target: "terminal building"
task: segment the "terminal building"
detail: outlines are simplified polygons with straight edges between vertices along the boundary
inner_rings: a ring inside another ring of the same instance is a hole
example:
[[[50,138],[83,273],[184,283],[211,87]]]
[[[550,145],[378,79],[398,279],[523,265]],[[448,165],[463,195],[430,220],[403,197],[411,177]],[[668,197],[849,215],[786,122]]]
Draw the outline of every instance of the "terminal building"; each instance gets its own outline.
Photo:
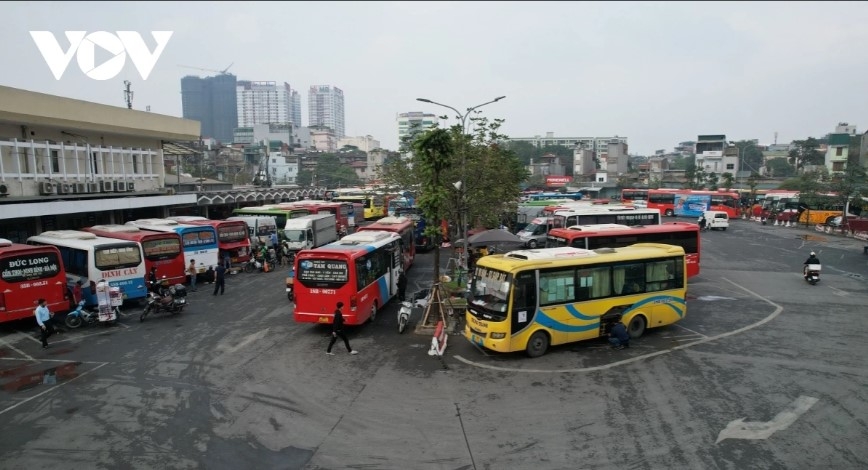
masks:
[[[49,230],[78,228],[100,224],[124,223],[130,220],[177,215],[225,216],[234,207],[320,197],[325,191],[320,188],[234,188],[225,182],[211,190],[203,184],[181,186],[177,175],[166,176],[166,167],[174,168],[186,158],[202,158],[200,142],[200,123],[196,121],[0,86],[0,237],[23,243],[29,236]]]

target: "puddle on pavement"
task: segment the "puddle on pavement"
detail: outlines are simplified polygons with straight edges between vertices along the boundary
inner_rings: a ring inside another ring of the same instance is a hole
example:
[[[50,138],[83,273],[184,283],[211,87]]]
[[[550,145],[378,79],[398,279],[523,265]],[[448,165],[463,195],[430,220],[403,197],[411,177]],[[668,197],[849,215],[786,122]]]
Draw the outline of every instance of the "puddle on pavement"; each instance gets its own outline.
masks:
[[[824,242],[826,241],[826,237],[815,235],[807,234],[803,234],[805,235],[800,235],[796,237],[796,238],[808,241],[813,241]]]
[[[2,370],[0,373],[0,388],[8,392],[17,392],[30,389],[42,385],[55,385],[74,378],[79,375],[78,368],[81,362],[71,362],[47,368],[44,365],[31,363]],[[42,370],[34,370],[36,366]]]

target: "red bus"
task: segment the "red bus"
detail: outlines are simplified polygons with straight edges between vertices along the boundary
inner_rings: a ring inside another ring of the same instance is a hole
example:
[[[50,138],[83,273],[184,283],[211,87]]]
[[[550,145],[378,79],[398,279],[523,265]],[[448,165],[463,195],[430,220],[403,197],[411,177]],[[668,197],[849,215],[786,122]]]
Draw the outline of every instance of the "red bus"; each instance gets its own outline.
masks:
[[[290,203],[283,203],[279,205],[294,208],[301,208],[309,210],[311,214],[327,213],[334,214],[336,219],[336,227],[338,235],[341,236],[354,232],[350,228],[350,215],[353,211],[352,203],[346,202],[335,202],[316,200],[303,200]],[[363,205],[359,203],[363,212]],[[283,230],[282,226],[279,230]]]
[[[401,248],[401,238],[395,232],[375,231],[365,231],[348,235],[336,242],[311,250],[301,250],[296,257],[294,286],[296,303],[293,314],[296,323],[332,323],[336,302],[343,302],[345,309],[343,313],[346,324],[355,325],[374,320],[378,311],[392,298],[397,295],[398,276],[402,269]]]
[[[51,312],[65,312],[70,310],[71,294],[68,288],[66,275],[59,250],[53,246],[36,246],[14,243],[6,239],[0,239],[0,323],[33,317],[38,298],[44,298]]]
[[[730,218],[738,218],[740,215],[740,197],[738,191],[715,191],[676,189],[654,189],[648,190],[647,199],[647,207],[660,210],[661,214],[665,216],[675,216],[675,203],[676,195],[684,196],[687,195],[710,195],[710,205],[708,210],[726,212]]]
[[[672,222],[664,224],[641,226],[631,226],[612,224],[573,226],[566,228],[557,228],[550,230],[547,239],[546,247],[572,247],[592,250],[605,247],[615,248],[627,246],[637,243],[660,243],[680,246],[684,248],[686,256],[688,277],[697,276],[700,271],[700,233],[698,224],[683,222]]]
[[[384,231],[396,233],[401,237],[401,248],[403,259],[403,268],[405,272],[411,268],[414,261],[415,255],[415,223],[410,217],[396,217],[384,217],[371,224],[359,228],[359,232],[366,231]]]
[[[102,237],[135,242],[139,245],[144,257],[146,278],[152,267],[156,267],[158,280],[164,276],[173,284],[186,282],[185,261],[181,236],[173,232],[156,232],[140,229],[134,226],[126,225],[107,224],[84,228],[80,230]]]
[[[242,220],[213,220],[202,217],[192,216],[178,216],[167,218],[184,224],[212,226],[216,231],[219,252],[218,263],[223,263],[222,253],[229,252],[231,263],[242,263],[250,260],[252,252],[247,223]]]
[[[636,200],[648,200],[649,190],[647,189],[636,189],[631,188],[627,189],[623,189],[621,195],[621,203],[631,203]]]

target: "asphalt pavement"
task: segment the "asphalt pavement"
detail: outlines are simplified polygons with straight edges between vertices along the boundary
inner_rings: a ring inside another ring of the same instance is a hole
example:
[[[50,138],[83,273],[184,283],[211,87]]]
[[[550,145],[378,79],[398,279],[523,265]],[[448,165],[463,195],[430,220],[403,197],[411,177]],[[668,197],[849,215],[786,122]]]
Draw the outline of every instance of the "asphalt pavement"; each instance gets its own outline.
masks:
[[[861,254],[865,242],[804,229],[771,226],[735,219],[728,230],[702,233],[701,275],[689,281],[687,317],[676,325],[649,330],[627,350],[611,350],[603,339],[552,348],[545,356],[531,360],[522,354],[500,354],[479,350],[460,335],[451,335],[443,361],[428,355],[432,337],[397,331],[397,302],[385,306],[374,323],[349,329],[350,344],[361,353],[351,357],[339,343],[334,357],[324,354],[330,335],[328,326],[294,323],[284,289],[284,271],[229,275],[224,296],[213,296],[207,283],[189,296],[189,308],[179,315],[157,314],[139,323],[137,306],[126,304],[118,326],[93,325],[50,338],[50,348],[42,351],[31,321],[0,326],[0,468],[273,469],[573,469],[765,469],[868,468],[868,376],[866,335],[868,256]],[[433,253],[419,254],[410,272],[408,292],[431,281]],[[812,249],[824,264],[820,284],[811,287],[800,277],[802,263]]]

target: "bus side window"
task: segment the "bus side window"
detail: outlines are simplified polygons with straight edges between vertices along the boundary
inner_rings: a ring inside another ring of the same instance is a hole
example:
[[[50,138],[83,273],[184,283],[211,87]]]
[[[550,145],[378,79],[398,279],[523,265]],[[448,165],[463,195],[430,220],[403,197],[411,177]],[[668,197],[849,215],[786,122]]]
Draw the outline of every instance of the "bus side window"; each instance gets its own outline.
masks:
[[[513,307],[513,311],[526,310],[535,310],[537,305],[537,293],[534,271],[519,273],[516,278],[514,290]]]

